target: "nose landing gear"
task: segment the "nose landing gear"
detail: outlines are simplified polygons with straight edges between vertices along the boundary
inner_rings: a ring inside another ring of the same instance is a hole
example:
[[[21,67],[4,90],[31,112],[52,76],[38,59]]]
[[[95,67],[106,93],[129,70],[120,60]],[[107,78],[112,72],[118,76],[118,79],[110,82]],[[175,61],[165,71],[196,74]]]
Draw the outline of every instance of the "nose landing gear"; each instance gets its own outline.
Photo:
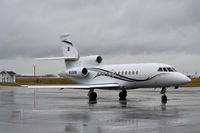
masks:
[[[166,104],[167,102],[167,96],[165,94],[161,96],[161,102],[162,104]]]
[[[166,87],[163,87],[161,90],[160,94],[164,94],[161,96],[161,102],[162,104],[166,104],[168,99],[167,100],[166,91]]]

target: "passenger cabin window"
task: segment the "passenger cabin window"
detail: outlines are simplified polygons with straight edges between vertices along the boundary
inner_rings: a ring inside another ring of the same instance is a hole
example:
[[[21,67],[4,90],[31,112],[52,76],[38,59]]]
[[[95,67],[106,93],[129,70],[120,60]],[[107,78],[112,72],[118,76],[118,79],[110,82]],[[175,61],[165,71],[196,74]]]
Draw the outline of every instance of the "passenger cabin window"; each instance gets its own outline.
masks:
[[[132,71],[132,75],[134,75],[134,71]]]
[[[136,75],[138,75],[138,71],[136,71]]]

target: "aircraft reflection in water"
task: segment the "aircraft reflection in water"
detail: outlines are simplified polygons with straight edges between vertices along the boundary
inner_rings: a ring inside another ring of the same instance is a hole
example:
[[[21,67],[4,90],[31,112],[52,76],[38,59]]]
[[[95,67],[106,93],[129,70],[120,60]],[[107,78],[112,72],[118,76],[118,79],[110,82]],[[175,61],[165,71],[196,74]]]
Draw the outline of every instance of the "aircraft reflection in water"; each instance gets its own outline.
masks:
[[[72,43],[66,38],[70,35],[68,34],[61,35],[61,39],[63,51],[63,57],[39,58],[39,60],[45,59],[46,60],[65,60],[66,69],[59,72],[59,76],[69,79],[79,84],[75,85],[58,85],[36,86],[27,86],[30,88],[49,88],[72,89],[82,89],[89,90],[88,94],[90,102],[97,102],[97,93],[93,91],[96,89],[115,90],[122,90],[119,94],[119,100],[126,100],[127,94],[127,90],[131,89],[146,88],[162,88],[160,93],[163,94],[161,98],[162,103],[167,103],[166,88],[171,87],[178,88],[178,86],[189,83],[191,79],[177,71],[171,66],[166,64],[154,63],[129,64],[107,65],[101,65],[102,57],[98,55],[87,56],[81,57],[79,56],[78,52]]]
[[[82,115],[78,114],[75,113],[74,116],[78,116],[81,118],[75,117],[79,122],[74,123],[70,123],[66,125],[65,130],[67,132],[72,132],[93,133],[99,133],[108,132],[113,133],[125,131],[141,131],[143,132],[147,130],[149,131],[153,131],[158,130],[162,133],[163,132],[164,133],[168,131],[167,126],[172,126],[175,121],[179,120],[179,110],[178,108],[174,109],[174,108],[168,110],[162,111],[163,110],[159,108],[159,106],[154,107],[154,108],[150,107],[146,108],[147,107],[135,107],[133,108],[131,107],[127,109],[119,111],[119,110],[98,111],[96,112],[92,110],[91,112],[83,113]],[[147,120],[155,122],[152,122],[147,124]]]

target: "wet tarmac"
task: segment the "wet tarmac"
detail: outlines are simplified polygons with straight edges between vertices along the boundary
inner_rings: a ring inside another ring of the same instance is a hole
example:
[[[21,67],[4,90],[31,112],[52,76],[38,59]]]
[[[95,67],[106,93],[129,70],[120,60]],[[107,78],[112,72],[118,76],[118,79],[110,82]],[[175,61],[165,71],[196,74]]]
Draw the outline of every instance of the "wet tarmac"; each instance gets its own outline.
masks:
[[[165,106],[160,103],[160,95],[159,93],[160,89],[156,90],[152,89],[130,90],[128,92],[128,101],[120,103],[118,100],[118,95],[119,91],[96,90],[98,96],[98,100],[97,104],[88,104],[87,90],[66,90],[40,89],[35,90],[35,95],[33,89],[28,89],[16,87],[0,87],[0,133],[75,133],[132,133],[136,132],[143,133],[196,133],[200,132],[200,88],[181,88],[177,90],[169,89],[167,95],[169,99],[168,103]]]

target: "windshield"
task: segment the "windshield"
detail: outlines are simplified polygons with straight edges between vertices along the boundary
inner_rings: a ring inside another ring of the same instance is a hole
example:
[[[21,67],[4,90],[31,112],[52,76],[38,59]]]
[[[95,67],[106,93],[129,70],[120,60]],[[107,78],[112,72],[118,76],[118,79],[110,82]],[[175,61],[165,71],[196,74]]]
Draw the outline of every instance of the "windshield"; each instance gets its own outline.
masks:
[[[160,72],[176,72],[176,70],[172,67],[159,67],[157,71]]]

